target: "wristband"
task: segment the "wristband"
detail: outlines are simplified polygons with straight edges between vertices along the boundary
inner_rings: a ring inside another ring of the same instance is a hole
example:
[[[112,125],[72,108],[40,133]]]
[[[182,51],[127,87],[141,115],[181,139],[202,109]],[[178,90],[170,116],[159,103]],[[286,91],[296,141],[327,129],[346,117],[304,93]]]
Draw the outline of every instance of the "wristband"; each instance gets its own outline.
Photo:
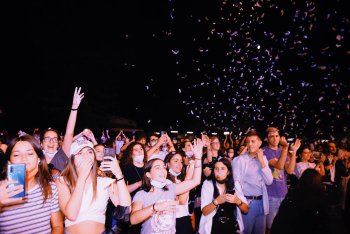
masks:
[[[239,205],[238,203],[238,206],[241,206],[243,203],[242,199]]]
[[[155,208],[155,204],[157,203],[154,203],[152,207],[154,212],[155,210],[156,212]]]
[[[73,109],[72,107],[71,111],[77,111],[79,109]]]
[[[214,204],[217,208],[218,204],[215,204],[214,200],[215,202],[215,198],[212,202],[212,204]]]
[[[116,182],[120,181],[124,179],[124,177],[121,178],[116,180]]]

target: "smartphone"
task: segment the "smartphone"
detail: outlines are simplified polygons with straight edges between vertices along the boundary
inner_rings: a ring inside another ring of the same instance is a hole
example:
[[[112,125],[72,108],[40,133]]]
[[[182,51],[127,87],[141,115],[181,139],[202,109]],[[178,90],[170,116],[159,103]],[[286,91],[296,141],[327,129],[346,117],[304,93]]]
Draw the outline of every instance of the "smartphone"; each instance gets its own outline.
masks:
[[[114,148],[104,148],[104,157],[107,156],[115,157],[116,156],[116,152]],[[108,160],[107,158],[106,160]],[[104,160],[105,162],[105,159]]]
[[[11,197],[14,198],[20,198],[25,196],[25,192],[26,176],[26,165],[24,164],[8,164],[7,171],[7,179],[10,180],[16,180],[17,182],[18,183],[10,184],[9,187],[13,187],[22,184],[23,186],[23,192],[20,193],[14,196]]]
[[[165,131],[161,131],[161,135],[166,135],[168,133]]]
[[[229,135],[229,132],[224,132],[224,135]]]

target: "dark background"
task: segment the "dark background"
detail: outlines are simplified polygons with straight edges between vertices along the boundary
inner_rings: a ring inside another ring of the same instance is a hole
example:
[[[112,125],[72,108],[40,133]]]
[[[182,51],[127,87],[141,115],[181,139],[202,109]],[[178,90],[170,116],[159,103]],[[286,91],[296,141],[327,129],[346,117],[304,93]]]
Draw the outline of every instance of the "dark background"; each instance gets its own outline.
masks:
[[[65,1],[33,1],[14,4],[6,21],[4,33],[4,66],[0,98],[0,128],[15,131],[21,129],[30,133],[36,127],[42,128],[53,127],[64,130],[68,117],[75,86],[81,86],[85,95],[78,113],[77,130],[89,128],[98,130],[117,127],[151,130],[210,131],[232,130],[237,135],[251,127],[262,131],[268,125],[275,125],[291,136],[302,135],[314,138],[340,137],[349,135],[350,100],[349,63],[350,50],[349,37],[349,10],[345,0],[333,1],[284,1],[278,5],[269,2],[249,1],[201,1],[197,0],[177,1]],[[120,117],[133,121],[120,121]],[[261,75],[265,78],[257,81]]]

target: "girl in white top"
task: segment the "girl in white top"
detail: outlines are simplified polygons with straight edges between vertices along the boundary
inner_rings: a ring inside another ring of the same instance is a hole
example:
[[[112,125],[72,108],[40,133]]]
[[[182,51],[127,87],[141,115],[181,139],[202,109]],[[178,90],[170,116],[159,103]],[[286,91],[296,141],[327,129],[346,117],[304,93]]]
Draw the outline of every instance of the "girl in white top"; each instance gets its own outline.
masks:
[[[301,161],[296,164],[295,173],[295,175],[299,178],[300,178],[302,174],[307,168],[311,168],[314,169],[319,172],[321,176],[324,176],[325,174],[325,170],[322,161],[316,165],[315,163],[310,163],[309,161],[311,154],[311,152],[309,148],[307,147],[302,147],[301,150]]]
[[[187,174],[186,171],[186,167],[184,167],[185,152],[181,151],[173,151],[168,154],[165,158],[165,162],[167,167],[168,173],[167,178],[174,183],[179,183],[185,180],[190,180],[193,176],[194,169],[194,165],[195,161],[191,160],[187,168]],[[188,205],[189,195],[189,191],[177,196],[176,199],[180,202],[176,207],[176,232],[183,234],[190,234],[194,233],[189,212]]]
[[[142,227],[141,234],[160,233],[175,234],[176,230],[175,225],[175,211],[177,203],[176,196],[187,192],[196,186],[199,185],[201,176],[201,166],[203,147],[203,142],[199,139],[195,139],[192,147],[195,157],[195,163],[193,176],[190,180],[186,180],[179,183],[173,183],[167,179],[167,173],[164,161],[160,159],[152,159],[147,162],[145,166],[145,175],[143,181],[143,189],[145,190],[138,191],[133,199],[132,208],[130,219],[131,224],[137,224],[142,223]]]
[[[243,233],[243,222],[241,212],[247,213],[249,208],[248,203],[238,185],[237,190],[234,190],[234,184],[231,165],[228,159],[223,158],[214,163],[214,179],[204,181],[201,192],[201,201],[202,215],[200,220],[199,231],[200,234],[212,234],[235,233]]]
[[[57,182],[57,186],[59,193],[59,205],[61,210],[66,217],[65,222],[66,232],[70,234],[75,233],[102,233],[105,229],[105,214],[109,197],[114,205],[131,206],[131,199],[126,187],[118,162],[114,157],[104,157],[112,160],[107,162],[102,162],[100,169],[105,171],[109,170],[115,175],[116,181],[110,178],[97,178],[97,166],[96,155],[92,143],[85,138],[79,138],[72,144],[70,152],[71,156],[67,165],[62,174],[62,177]]]

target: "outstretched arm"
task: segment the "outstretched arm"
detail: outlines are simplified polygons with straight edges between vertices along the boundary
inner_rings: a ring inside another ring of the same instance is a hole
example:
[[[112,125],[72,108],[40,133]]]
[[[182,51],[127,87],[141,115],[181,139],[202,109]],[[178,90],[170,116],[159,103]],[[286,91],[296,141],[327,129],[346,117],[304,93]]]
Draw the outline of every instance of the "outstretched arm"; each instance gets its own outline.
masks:
[[[63,143],[62,148],[64,152],[67,156],[71,156],[69,154],[71,144],[73,140],[74,134],[74,130],[76,122],[77,116],[77,112],[82,99],[84,98],[84,93],[81,93],[81,87],[76,87],[74,92],[73,101],[69,117],[67,124],[66,129],[65,135]]]

